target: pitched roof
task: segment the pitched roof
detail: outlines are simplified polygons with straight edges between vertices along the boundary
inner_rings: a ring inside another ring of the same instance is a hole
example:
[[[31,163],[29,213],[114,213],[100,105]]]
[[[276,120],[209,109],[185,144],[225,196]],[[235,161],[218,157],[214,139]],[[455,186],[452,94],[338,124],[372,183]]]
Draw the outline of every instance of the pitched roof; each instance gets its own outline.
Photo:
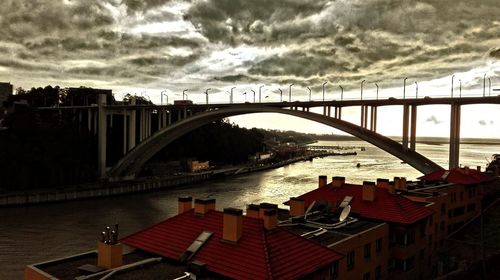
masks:
[[[341,259],[341,255],[330,249],[279,228],[268,231],[264,229],[262,220],[243,216],[243,235],[237,243],[221,242],[223,226],[223,213],[218,211],[210,211],[202,217],[197,215],[191,210],[166,220],[149,228],[126,237],[120,241],[124,244],[163,256],[177,261],[181,255],[203,231],[209,231],[214,233],[190,261],[199,261],[206,264],[208,270],[221,275],[237,279],[294,279],[306,275],[335,261]]]
[[[374,201],[364,201],[362,198],[362,185],[345,184],[340,187],[333,188],[330,184],[321,187],[299,196],[299,198],[304,199],[307,208],[313,201],[328,201],[335,202],[338,206],[346,196],[352,196],[351,207],[351,212],[356,213],[365,218],[388,222],[404,224],[412,224],[432,214],[434,212],[423,205],[414,202],[409,199],[399,195],[390,193],[384,188],[375,187],[375,197]],[[336,209],[331,210],[336,212]]]
[[[459,184],[466,185],[476,184],[490,181],[494,179],[494,178],[486,174],[474,169],[459,168],[455,168],[450,170],[441,170],[431,173],[424,175],[418,179],[432,182],[445,181],[449,183]],[[448,171],[448,175],[444,174]]]

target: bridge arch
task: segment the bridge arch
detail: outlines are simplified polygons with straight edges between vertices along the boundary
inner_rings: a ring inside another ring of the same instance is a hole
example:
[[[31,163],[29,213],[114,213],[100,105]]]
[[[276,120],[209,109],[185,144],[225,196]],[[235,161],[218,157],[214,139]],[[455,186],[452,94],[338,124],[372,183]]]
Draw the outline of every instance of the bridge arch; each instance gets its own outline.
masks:
[[[108,177],[113,178],[130,177],[134,177],[148,160],[170,143],[189,132],[211,122],[232,116],[254,113],[277,113],[290,115],[318,122],[343,131],[374,145],[402,160],[421,172],[426,174],[443,168],[422,155],[414,151],[408,150],[404,150],[402,145],[395,141],[389,138],[356,125],[349,122],[315,113],[267,106],[254,106],[250,104],[246,106],[230,107],[222,107],[218,109],[202,112],[185,119],[177,122],[159,131],[150,137],[144,140],[133,149],[126,154],[108,172]]]

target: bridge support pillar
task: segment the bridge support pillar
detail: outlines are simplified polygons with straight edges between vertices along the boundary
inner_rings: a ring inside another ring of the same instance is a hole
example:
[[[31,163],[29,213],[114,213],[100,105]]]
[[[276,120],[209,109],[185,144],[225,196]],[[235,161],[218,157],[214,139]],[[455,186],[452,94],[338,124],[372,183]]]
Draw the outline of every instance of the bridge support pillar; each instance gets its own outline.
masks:
[[[135,147],[136,143],[136,110],[134,109],[132,110],[131,110],[129,115],[128,132],[128,150],[132,150]],[[137,104],[136,103],[135,97],[131,97],[130,100],[132,106]]]
[[[89,109],[87,112],[87,122],[88,130],[91,134],[92,132],[92,111]]]
[[[410,135],[410,150],[415,151],[416,149],[416,138],[417,112],[417,105],[412,105],[411,108],[411,116]]]
[[[403,128],[402,143],[403,149],[404,151],[408,150],[408,142],[409,122],[409,113],[410,113],[408,104],[405,104],[403,108]]]
[[[340,119],[341,119],[341,117],[342,107],[336,107],[335,110],[336,111],[335,118]]]
[[[327,113],[326,109],[327,110],[326,106],[323,106],[323,114],[325,117]]]
[[[100,94],[98,96],[98,128],[97,126],[98,133],[98,174],[100,179],[105,178],[106,174],[106,155],[107,133],[107,113],[105,108],[106,104],[106,95]]]
[[[451,104],[450,129],[450,137],[449,160],[449,169],[455,168],[459,166],[459,157],[460,135],[460,122],[461,108],[459,104]]]
[[[364,121],[365,120],[364,113],[365,115],[364,105],[362,105],[361,108],[361,113],[360,126],[363,128],[365,128]]]
[[[147,137],[151,136],[152,134],[152,112],[153,111],[149,110],[147,112]]]
[[[371,106],[371,110],[370,125],[370,130],[374,132],[376,131],[377,121],[377,107],[375,106]]]
[[[144,109],[141,109],[140,112],[139,130],[139,140],[141,143],[144,138],[144,115],[145,117]]]

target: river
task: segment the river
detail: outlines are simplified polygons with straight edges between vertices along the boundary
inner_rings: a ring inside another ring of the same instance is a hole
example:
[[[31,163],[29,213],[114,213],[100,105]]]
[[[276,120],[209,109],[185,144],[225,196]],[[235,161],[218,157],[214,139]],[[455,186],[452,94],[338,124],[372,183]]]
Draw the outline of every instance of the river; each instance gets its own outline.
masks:
[[[164,191],[44,205],[0,209],[0,279],[22,279],[25,265],[94,249],[100,233],[105,226],[119,223],[122,237],[161,221],[177,213],[177,197],[187,195],[195,197],[212,197],[217,199],[217,208],[230,207],[244,208],[247,204],[265,202],[281,204],[290,197],[299,195],[317,187],[317,175],[338,176],[345,176],[347,182],[360,183],[364,180],[374,181],[378,178],[391,178],[398,176],[414,179],[423,175],[406,164],[402,164],[400,160],[369,144],[361,141],[342,142],[322,141],[315,145],[348,145],[365,147],[365,151],[357,150],[358,156],[336,156],[316,159],[312,162],[300,162],[279,168],[215,181],[211,181]],[[473,167],[479,165],[484,167],[491,154],[500,152],[500,145],[461,144],[461,163]],[[437,145],[417,144],[417,151],[445,167],[448,161],[447,157],[448,145]],[[355,166],[360,162],[360,168]]]

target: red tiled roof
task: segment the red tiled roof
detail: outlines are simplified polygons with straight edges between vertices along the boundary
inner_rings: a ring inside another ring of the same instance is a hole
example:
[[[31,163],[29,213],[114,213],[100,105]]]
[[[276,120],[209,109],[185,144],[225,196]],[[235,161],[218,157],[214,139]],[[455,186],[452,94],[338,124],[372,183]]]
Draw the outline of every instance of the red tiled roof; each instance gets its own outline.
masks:
[[[492,177],[475,169],[469,169],[467,170],[463,168],[456,168],[449,170],[440,170],[423,176],[419,178],[419,179],[431,182],[444,181],[451,183],[466,185],[476,184],[486,182],[493,180]],[[449,172],[449,174],[444,180],[442,178],[445,172]]]
[[[121,242],[132,247],[137,248],[169,258],[177,260],[203,230],[213,232],[212,236],[193,257],[191,261],[197,260],[206,264],[208,270],[221,275],[237,279],[295,279],[315,271],[340,259],[341,255],[332,250],[279,228],[269,231],[264,229],[262,220],[243,216],[243,234],[240,240],[235,244],[221,242],[223,225],[223,213],[218,211],[210,211],[203,216],[198,216],[191,210],[173,217],[142,231],[123,238]]]
[[[358,214],[363,217],[376,220],[405,224],[412,224],[432,214],[434,212],[426,207],[400,195],[388,193],[387,189],[375,187],[375,197],[374,201],[364,201],[362,198],[362,186],[359,185],[345,184],[342,187],[334,188],[329,184],[299,196],[299,198],[304,199],[307,208],[313,201],[331,201],[340,204],[346,196],[352,196],[351,207],[351,211]],[[332,209],[334,212],[336,209]]]

